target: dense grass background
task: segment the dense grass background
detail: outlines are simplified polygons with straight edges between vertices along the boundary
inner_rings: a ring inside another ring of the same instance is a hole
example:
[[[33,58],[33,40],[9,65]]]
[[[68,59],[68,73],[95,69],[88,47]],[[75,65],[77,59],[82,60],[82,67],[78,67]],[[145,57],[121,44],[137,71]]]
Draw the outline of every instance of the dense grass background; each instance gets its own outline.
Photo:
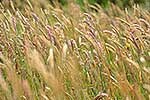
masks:
[[[115,5],[106,1],[99,5],[94,0],[89,2],[75,1],[59,1],[63,3],[61,4],[57,1],[53,2],[53,6],[49,1],[36,0],[19,0],[11,1],[4,0],[0,6],[0,100],[149,100],[150,98],[150,12],[141,6],[134,4],[128,8],[124,8],[124,2],[122,2],[120,7],[116,4],[120,1],[116,1]]]
[[[150,7],[149,8],[150,4],[150,1],[148,0],[43,0],[45,1],[41,1],[38,3],[43,4],[45,2],[52,4],[53,6],[57,3],[55,2],[59,3],[64,6],[67,6],[70,2],[74,2],[80,5],[81,9],[82,8],[86,5],[86,3],[90,4],[94,4],[96,3],[100,5],[104,8],[107,8],[111,6],[111,3],[113,3],[113,4],[118,6],[123,9],[123,8],[127,7],[131,7],[135,4],[138,4],[144,7],[145,8],[149,9]],[[20,4],[18,5],[20,6],[24,4],[26,0],[15,0],[12,2],[16,3]],[[10,1],[8,0],[1,0],[0,2],[3,2],[3,4],[6,4]],[[30,0],[28,1],[32,2],[34,2],[36,1]]]
[[[147,4],[145,3],[149,1],[146,0],[87,0],[88,2],[88,3],[92,4],[97,3],[101,5],[101,6],[105,8],[105,7],[109,7],[110,5],[110,3],[112,3],[116,5],[117,5],[122,8],[126,7],[130,7],[134,4]],[[78,3],[82,5],[84,2],[84,0],[77,0],[75,1],[80,2]],[[68,1],[66,0],[61,0],[64,1]]]

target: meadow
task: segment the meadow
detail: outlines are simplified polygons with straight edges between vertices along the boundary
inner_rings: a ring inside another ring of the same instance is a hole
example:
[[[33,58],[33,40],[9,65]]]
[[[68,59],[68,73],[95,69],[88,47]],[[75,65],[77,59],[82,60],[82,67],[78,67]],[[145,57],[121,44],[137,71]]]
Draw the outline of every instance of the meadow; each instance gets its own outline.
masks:
[[[76,2],[70,1],[66,7],[62,6],[57,2],[53,6],[47,2],[37,1],[37,2],[26,0],[24,4],[14,2],[10,0],[8,4],[0,3],[0,100],[150,100],[150,12],[147,10],[136,4],[129,8],[122,9],[112,3],[106,10],[98,4],[91,5],[87,3],[81,8]]]

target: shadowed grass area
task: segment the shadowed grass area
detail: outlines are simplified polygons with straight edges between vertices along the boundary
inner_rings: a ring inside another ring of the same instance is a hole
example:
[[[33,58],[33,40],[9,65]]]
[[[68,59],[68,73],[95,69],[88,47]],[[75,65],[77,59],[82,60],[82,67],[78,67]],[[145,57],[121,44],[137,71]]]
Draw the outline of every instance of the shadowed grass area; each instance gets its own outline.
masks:
[[[17,8],[12,1],[9,6],[1,4],[0,7],[0,70],[0,100],[101,100],[150,100],[150,24],[150,13],[136,5],[128,11],[128,9],[122,10],[117,6],[111,4],[107,11],[104,11],[98,4],[92,5],[85,5],[84,12],[80,10],[80,7],[74,2],[70,2],[67,7],[62,7],[56,2],[55,8],[45,2],[40,3],[38,2],[31,2],[27,0],[21,8]]]

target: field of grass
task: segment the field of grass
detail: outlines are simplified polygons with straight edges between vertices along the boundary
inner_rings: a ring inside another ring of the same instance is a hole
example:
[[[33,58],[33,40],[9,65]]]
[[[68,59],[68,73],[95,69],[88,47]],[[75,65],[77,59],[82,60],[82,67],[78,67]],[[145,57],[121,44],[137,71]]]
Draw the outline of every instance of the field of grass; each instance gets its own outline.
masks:
[[[23,4],[17,4],[21,6],[16,6],[16,4],[10,0],[9,5],[4,4],[0,4],[0,100],[150,100],[150,12],[136,5],[131,8],[122,10],[119,7],[112,4],[107,10],[102,8],[97,4],[93,5],[85,4],[82,11],[74,1],[68,3],[67,7],[62,7],[56,1],[55,8],[46,2],[37,1],[31,2],[28,0]]]

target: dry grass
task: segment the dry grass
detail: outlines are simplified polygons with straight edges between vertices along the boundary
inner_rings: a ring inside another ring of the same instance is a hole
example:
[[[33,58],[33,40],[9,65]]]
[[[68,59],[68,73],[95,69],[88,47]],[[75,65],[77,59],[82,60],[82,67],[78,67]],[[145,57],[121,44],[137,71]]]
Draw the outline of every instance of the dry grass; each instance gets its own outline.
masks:
[[[8,5],[1,5],[0,14],[0,100],[101,100],[149,100],[150,98],[150,13],[136,5],[131,9],[120,10],[119,8],[113,5],[106,12],[98,5],[92,6],[88,4],[85,8],[85,12],[81,11],[76,3],[72,3],[67,7],[70,9],[62,8],[58,5],[54,8],[50,5],[43,3],[44,7],[43,9],[38,1],[34,3],[27,0],[22,7],[18,9],[18,6],[12,2]]]

